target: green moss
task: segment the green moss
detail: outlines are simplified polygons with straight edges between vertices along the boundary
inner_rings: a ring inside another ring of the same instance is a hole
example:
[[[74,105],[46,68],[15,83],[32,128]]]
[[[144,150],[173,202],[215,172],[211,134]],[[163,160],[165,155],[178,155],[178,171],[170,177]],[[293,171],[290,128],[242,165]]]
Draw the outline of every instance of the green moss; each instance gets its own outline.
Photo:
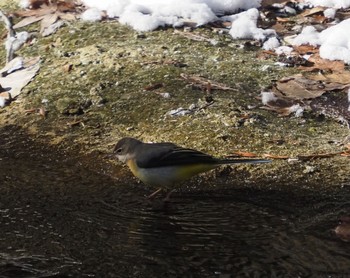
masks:
[[[236,150],[252,151],[259,154],[268,153],[294,156],[301,153],[337,151],[340,147],[327,143],[331,140],[339,141],[347,135],[347,131],[332,121],[318,121],[309,115],[304,118],[278,117],[272,112],[259,109],[260,103],[259,96],[261,89],[269,85],[271,81],[294,73],[294,69],[276,67],[273,60],[261,60],[257,59],[259,50],[249,51],[238,47],[242,42],[234,42],[227,36],[214,34],[210,29],[200,28],[195,30],[194,34],[202,34],[218,41],[217,46],[205,41],[199,42],[182,37],[171,28],[140,34],[115,22],[91,23],[75,22],[61,28],[57,33],[45,38],[38,36],[37,42],[22,49],[18,54],[28,57],[40,55],[43,61],[39,74],[24,90],[20,98],[21,102],[13,104],[0,113],[1,124],[12,123],[35,130],[35,135],[47,141],[58,142],[66,149],[81,149],[83,153],[109,152],[116,141],[122,136],[132,136],[148,141],[171,141],[218,155],[227,155]],[[169,116],[166,112],[180,107],[188,108],[192,105],[205,106],[207,93],[192,87],[181,78],[181,74],[196,74],[232,87],[232,91],[212,91],[211,96],[214,103],[189,115],[176,117]],[[265,167],[249,168],[257,179],[264,177],[281,181],[286,172],[295,170],[295,174],[289,174],[286,180],[292,183],[303,179],[303,165],[294,166],[284,162],[277,162]],[[49,112],[46,119],[36,115],[24,115],[23,109],[45,106]],[[153,91],[146,91],[144,87],[161,82],[163,87]],[[322,161],[320,165],[321,169],[329,167],[330,162]],[[168,92],[171,98],[164,98],[160,93]],[[339,169],[346,164],[341,159],[338,163]],[[277,144],[278,139],[284,143]],[[1,49],[0,55],[5,56]]]

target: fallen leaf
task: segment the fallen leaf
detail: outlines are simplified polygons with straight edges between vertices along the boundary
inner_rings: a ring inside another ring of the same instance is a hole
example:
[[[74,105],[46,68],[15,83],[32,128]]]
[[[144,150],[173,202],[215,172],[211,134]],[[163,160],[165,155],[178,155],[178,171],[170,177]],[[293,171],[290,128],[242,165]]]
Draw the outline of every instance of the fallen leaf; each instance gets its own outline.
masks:
[[[196,87],[200,88],[201,90],[205,91],[209,88],[207,87],[210,86],[210,89],[213,90],[236,90],[232,88],[222,83],[221,83],[207,79],[198,75],[188,75],[183,73],[179,75],[182,77],[180,78],[182,78],[193,86]]]
[[[26,86],[32,79],[36,74],[40,68],[40,57],[22,59],[21,57],[17,57],[7,64],[4,68],[0,70],[0,72],[7,72],[11,67],[13,63],[18,63],[18,60],[21,59],[23,60],[23,67],[17,70],[7,74],[6,76],[0,76],[0,84],[5,88],[9,88],[8,92],[10,93],[12,99],[17,97],[21,92],[22,88]]]
[[[149,85],[145,87],[144,86],[144,90],[149,91],[151,91],[164,87],[164,84],[162,83],[157,83]]]
[[[38,110],[38,114],[44,118],[46,118],[47,112],[45,108],[44,107],[40,107]]]
[[[310,79],[317,81],[322,81],[330,83],[338,83],[346,85],[350,84],[350,71],[343,71],[339,72],[334,72],[327,74],[319,74],[316,75],[314,74],[306,76]]]
[[[294,21],[289,18],[276,17],[277,21],[280,22],[284,23]]]
[[[215,40],[209,37],[208,37],[201,35],[196,34],[189,32],[184,32],[177,30],[175,30],[174,33],[178,34],[191,40],[198,41],[204,41],[209,42],[213,44],[215,44]]]
[[[4,100],[8,102],[11,101],[11,96],[9,92],[1,92],[0,95],[1,98],[6,99]]]
[[[41,5],[40,9],[28,10],[17,11],[15,12],[14,13],[15,16],[23,17],[27,17],[36,16],[36,17],[45,16],[45,15],[55,13],[57,10],[57,6],[53,6],[44,4],[42,5]]]
[[[77,18],[75,14],[71,13],[67,13],[57,12],[57,16],[58,15],[60,19],[68,21],[73,21],[77,20]]]
[[[35,22],[41,21],[40,33],[44,36],[48,36],[54,32],[63,25],[63,20],[72,21],[77,19],[75,14],[79,14],[82,10],[79,3],[74,1],[64,0],[56,0],[46,1],[36,0],[32,0],[30,5],[31,9],[22,11],[16,11],[14,15],[25,18],[16,24],[13,28],[18,28],[26,26]]]
[[[64,21],[60,20],[58,20],[58,21],[52,24],[43,30],[41,34],[45,37],[46,36],[50,35],[55,32],[62,26],[64,25]]]
[[[45,16],[44,15],[42,16],[30,16],[23,19],[13,26],[14,29],[16,29],[24,27],[31,24],[42,20]]]
[[[345,68],[345,63],[342,61],[338,61],[340,60],[333,61],[326,59],[321,58],[319,54],[320,53],[315,53],[309,57],[308,61],[312,63],[313,63],[313,65],[309,67],[302,66],[298,68],[308,71],[330,70],[335,71],[343,71]]]
[[[315,7],[311,9],[307,9],[303,12],[301,14],[302,16],[307,17],[312,16],[318,14],[323,14],[324,10],[326,10],[326,8],[324,7],[318,6],[316,7]]]
[[[350,10],[348,9],[344,10],[338,10],[337,13],[337,18],[338,18],[342,21],[346,19],[350,18]]]
[[[304,45],[294,46],[293,45],[294,51],[295,51],[301,55],[313,53],[319,53],[319,48],[308,44],[302,44]]]
[[[68,73],[69,72],[73,69],[73,65],[71,64],[67,64],[62,67],[64,72]]]
[[[272,25],[271,28],[275,30],[278,34],[283,34],[289,31],[287,29],[285,26],[285,25],[280,22],[276,22],[276,24]]]
[[[57,14],[53,13],[55,14],[51,14],[45,15],[41,22],[40,33],[43,33],[45,29],[49,28],[51,25],[55,23],[58,19],[59,18]]]
[[[285,0],[262,0],[261,2],[261,6],[264,7],[269,6],[273,4],[279,3],[283,3],[287,1]]]
[[[306,77],[301,74],[296,74],[298,75],[291,76],[288,81],[284,81],[286,80],[276,82],[276,89],[280,92],[286,97],[290,99],[298,100],[311,99],[316,98],[324,94],[325,92],[335,90],[340,90],[346,88],[346,85],[339,83],[332,82],[328,83],[326,82],[316,81]]]

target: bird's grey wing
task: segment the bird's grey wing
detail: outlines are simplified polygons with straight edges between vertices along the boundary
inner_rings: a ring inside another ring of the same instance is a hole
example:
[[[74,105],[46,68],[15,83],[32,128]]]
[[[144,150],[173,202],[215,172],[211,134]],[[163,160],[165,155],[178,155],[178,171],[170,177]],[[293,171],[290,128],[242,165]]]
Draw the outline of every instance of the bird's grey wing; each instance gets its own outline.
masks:
[[[192,149],[182,148],[170,143],[161,143],[157,144],[150,144],[142,151],[142,155],[138,157],[136,162],[139,167],[146,168],[168,166],[187,165],[200,163],[213,164],[219,163],[217,159],[209,155]]]

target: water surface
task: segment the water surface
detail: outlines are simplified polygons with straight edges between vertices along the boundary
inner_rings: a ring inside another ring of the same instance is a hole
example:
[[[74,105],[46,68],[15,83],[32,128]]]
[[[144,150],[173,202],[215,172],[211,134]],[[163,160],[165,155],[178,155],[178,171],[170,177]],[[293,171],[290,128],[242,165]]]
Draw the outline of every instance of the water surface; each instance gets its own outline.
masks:
[[[208,192],[181,192],[175,193],[169,206],[158,210],[143,197],[150,192],[137,182],[123,183],[116,178],[92,171],[83,165],[78,157],[73,157],[35,142],[16,129],[1,129],[0,149],[0,277],[223,277],[350,277],[350,245],[335,238],[329,231],[336,225],[338,216],[349,212],[349,192],[346,187],[332,194],[312,191],[294,192],[237,188],[233,185],[231,190]]]

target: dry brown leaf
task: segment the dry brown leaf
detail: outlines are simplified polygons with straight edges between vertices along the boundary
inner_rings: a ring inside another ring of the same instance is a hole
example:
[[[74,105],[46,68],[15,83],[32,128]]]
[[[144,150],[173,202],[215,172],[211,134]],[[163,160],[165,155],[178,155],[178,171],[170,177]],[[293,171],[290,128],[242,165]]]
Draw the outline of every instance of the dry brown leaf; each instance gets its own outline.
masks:
[[[211,42],[214,40],[205,36],[196,34],[189,32],[184,32],[177,30],[175,30],[174,33],[178,34],[191,40],[198,41],[204,41]]]
[[[273,4],[279,3],[283,3],[287,1],[285,0],[262,0],[261,5],[263,7],[269,6]]]
[[[284,95],[291,99],[305,99],[314,98],[323,94],[324,93],[323,89],[321,92],[320,90],[315,92],[309,90],[300,82],[300,78],[303,78],[301,77],[297,77],[293,79],[292,79],[287,82],[277,82],[276,86],[278,90],[279,91],[283,93],[283,95]]]
[[[316,7],[315,7],[311,9],[307,9],[303,12],[300,14],[305,17],[313,16],[317,14],[323,14],[324,10],[326,10],[326,8],[324,7],[318,6]]]
[[[350,148],[348,148],[348,149],[344,151],[340,154],[341,156],[350,157]]]
[[[277,21],[276,24],[275,24],[272,26],[270,27],[273,29],[279,34],[284,34],[288,32],[288,30],[286,28],[285,24],[281,24],[283,23]]]
[[[38,114],[44,118],[46,118],[47,114],[47,112],[45,108],[44,107],[40,107],[38,110]]]
[[[326,59],[321,58],[319,54],[320,53],[314,53],[308,60],[308,61],[313,63],[313,66],[311,67],[306,67],[302,66],[298,68],[305,70],[306,71],[323,70],[342,71],[345,69],[345,63],[342,61],[338,61],[340,60],[333,61]]]
[[[57,6],[51,6],[43,5],[39,8],[41,9],[29,10],[16,11],[14,14],[17,16],[22,17],[38,16],[36,17],[44,16],[48,14],[55,13],[57,10]]]
[[[305,77],[301,74],[296,74],[298,75],[290,76],[288,81],[283,80],[276,82],[276,89],[288,98],[292,99],[297,100],[311,99],[316,98],[322,95],[328,91],[345,89],[346,85],[338,83],[329,83],[312,80],[312,79]]]
[[[5,88],[9,88],[8,92],[10,93],[12,98],[16,98],[20,93],[23,87],[27,85],[37,73],[40,67],[40,57],[36,57],[34,58],[30,58],[24,59],[22,68],[7,74],[5,77],[0,77],[0,84]],[[7,64],[4,68],[0,70],[1,73],[8,72],[12,65],[18,63],[19,60],[23,58],[17,57]]]
[[[295,52],[296,51],[298,53],[302,55],[305,54],[315,53],[319,53],[319,48],[311,45],[301,45],[299,46],[293,46]]]
[[[350,18],[350,10],[338,10],[337,13],[337,18],[338,18],[342,21],[346,19]]]
[[[23,11],[18,11],[14,13],[17,16],[22,17],[26,17],[14,26],[14,28],[18,28],[26,26],[35,22],[41,21],[40,33],[44,36],[50,35],[63,25],[63,22],[58,20],[60,19],[70,21],[76,20],[75,13],[79,12],[78,9],[78,4],[73,1],[65,0],[52,0],[48,1],[36,0],[31,0],[32,9]]]
[[[64,22],[62,20],[58,20],[58,21],[52,24],[46,28],[42,31],[42,36],[44,37],[52,34],[57,31],[60,27],[64,25]]]
[[[62,68],[64,72],[68,73],[73,69],[73,65],[71,64],[67,64],[62,67]]]
[[[14,29],[16,29],[24,27],[31,24],[39,21],[43,19],[46,16],[42,15],[44,16],[30,16],[25,18],[13,26]]]
[[[0,95],[0,97],[6,100],[7,101],[11,101],[11,94],[10,93],[5,91],[6,92],[1,92]]]
[[[200,76],[196,75],[188,75],[183,73],[179,75],[182,77],[180,78],[182,78],[193,86],[196,87],[197,87],[203,90],[207,90],[207,89],[210,83],[210,89],[213,90],[234,90],[233,88],[229,87],[225,84],[210,80]]]
[[[145,87],[144,86],[144,90],[149,91],[151,91],[162,88],[163,86],[164,88],[164,84],[162,83],[157,83],[149,85]]]
[[[268,154],[264,154],[263,156],[264,158],[279,159],[288,159],[291,157],[284,155],[280,155]]]
[[[54,13],[55,14],[49,14],[44,17],[41,22],[40,33],[42,33],[53,24],[58,20],[58,15]]]
[[[261,109],[270,110],[268,111],[273,111],[279,114],[280,117],[284,117],[288,116],[294,112],[295,112],[293,108],[292,110],[292,106],[288,107],[282,107],[271,105],[264,105],[266,106],[262,106]]]
[[[327,22],[328,18],[324,17],[326,16],[320,15],[315,15],[314,17],[313,15],[313,19],[312,23],[319,23],[321,24]]]
[[[277,17],[276,16],[277,22],[285,23],[290,22],[294,21],[289,18]]]
[[[222,22],[223,27],[226,28],[230,28],[232,26],[232,22],[228,21],[223,21],[225,22]]]
[[[57,12],[57,16],[58,15],[60,19],[68,21],[73,21],[77,20],[77,18],[75,14],[71,13],[67,13]]]
[[[340,72],[335,72],[328,74],[323,74],[311,75],[307,77],[311,79],[313,80],[320,81],[322,81],[332,83],[332,82],[346,85],[350,84],[350,71],[342,71]]]

